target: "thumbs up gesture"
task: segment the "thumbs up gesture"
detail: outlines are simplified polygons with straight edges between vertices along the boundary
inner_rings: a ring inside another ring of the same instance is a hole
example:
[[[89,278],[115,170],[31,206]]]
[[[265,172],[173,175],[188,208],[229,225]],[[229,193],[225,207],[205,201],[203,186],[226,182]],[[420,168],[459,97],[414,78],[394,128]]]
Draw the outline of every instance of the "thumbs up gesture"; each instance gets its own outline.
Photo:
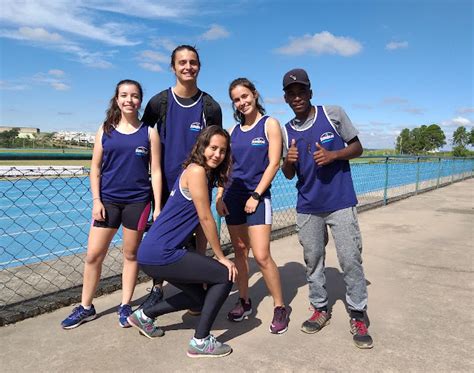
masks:
[[[298,150],[296,146],[296,142],[295,139],[292,139],[291,142],[287,155],[286,160],[287,163],[292,164],[298,161]]]
[[[315,144],[317,149],[313,154],[313,158],[315,162],[318,166],[323,166],[332,163],[336,158],[336,156],[334,152],[325,149],[320,143],[316,142]]]

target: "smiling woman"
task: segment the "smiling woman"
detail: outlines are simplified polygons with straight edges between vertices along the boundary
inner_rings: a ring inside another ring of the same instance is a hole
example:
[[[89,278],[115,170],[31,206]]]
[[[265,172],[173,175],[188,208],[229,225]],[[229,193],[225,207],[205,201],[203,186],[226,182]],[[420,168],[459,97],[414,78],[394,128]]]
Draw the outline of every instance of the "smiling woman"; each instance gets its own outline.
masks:
[[[151,131],[139,121],[138,113],[142,100],[142,88],[138,82],[131,80],[122,80],[117,85],[106,114],[106,119],[97,133],[91,165],[90,178],[93,204],[92,215],[92,223],[89,234],[87,253],[85,260],[81,303],[62,323],[63,329],[71,329],[96,317],[96,312],[92,302],[100,277],[103,262],[110,244],[119,227],[123,226],[123,248],[124,259],[122,279],[122,301],[118,309],[120,327],[128,327],[127,317],[131,314],[130,302],[134,291],[138,270],[136,255],[137,249],[143,235],[150,211],[151,192],[156,200],[161,199],[161,178],[159,137],[156,131]],[[160,206],[156,205],[152,217],[157,218],[160,211]],[[149,181],[149,171],[151,167],[152,182]]]

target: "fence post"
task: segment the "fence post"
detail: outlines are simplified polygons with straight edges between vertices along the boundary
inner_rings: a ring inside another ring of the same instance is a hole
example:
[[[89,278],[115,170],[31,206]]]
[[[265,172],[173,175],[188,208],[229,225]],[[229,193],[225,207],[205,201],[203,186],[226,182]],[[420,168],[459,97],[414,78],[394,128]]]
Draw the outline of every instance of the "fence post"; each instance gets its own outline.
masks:
[[[384,200],[384,205],[387,205],[387,197],[388,183],[389,173],[388,162],[389,158],[387,155],[385,158],[385,180],[384,191],[384,195],[383,202]]]
[[[438,165],[438,172],[437,181],[436,188],[440,187],[439,186],[440,179],[441,175],[441,157],[439,157],[438,160],[439,160]]]
[[[451,179],[451,183],[455,182],[454,181],[455,167],[455,165],[456,160],[454,157],[452,160],[452,168]]]
[[[416,182],[415,195],[419,194],[418,193],[419,185],[419,181],[420,165],[420,158],[421,157],[417,156],[417,165]]]

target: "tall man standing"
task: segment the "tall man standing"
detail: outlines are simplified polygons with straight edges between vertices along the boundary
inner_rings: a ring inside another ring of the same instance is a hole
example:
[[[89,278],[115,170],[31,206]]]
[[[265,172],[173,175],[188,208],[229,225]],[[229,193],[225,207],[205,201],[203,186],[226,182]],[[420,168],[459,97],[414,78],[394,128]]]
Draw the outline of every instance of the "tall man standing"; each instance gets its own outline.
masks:
[[[349,159],[358,157],[364,152],[357,136],[358,132],[340,106],[312,106],[311,101],[312,95],[311,84],[306,71],[302,69],[294,69],[284,74],[283,81],[284,98],[295,114],[295,118],[284,126],[283,137],[285,158],[282,166],[282,170],[286,178],[291,179],[296,175],[298,180],[296,186],[298,190],[297,207],[297,225],[299,241],[303,245],[307,279],[309,286],[309,298],[313,313],[300,327],[304,333],[316,333],[329,323],[330,317],[325,275],[325,240],[326,226],[330,227],[335,243],[337,254],[346,286],[346,300],[350,313],[350,328],[355,345],[360,348],[373,348],[373,341],[369,334],[364,312],[367,307],[367,289],[361,258],[362,245],[356,210],[357,201],[350,170]]]
[[[161,205],[166,203],[175,181],[182,169],[182,165],[189,154],[201,130],[207,126],[216,125],[222,128],[222,112],[218,103],[208,94],[198,88],[197,81],[201,66],[199,55],[195,47],[188,45],[180,45],[172,51],[170,66],[176,77],[176,82],[175,86],[162,91],[151,98],[146,106],[142,121],[153,128],[156,124],[160,137],[162,154],[161,154],[163,182],[162,200]],[[142,306],[149,307],[162,299],[162,282],[156,280],[150,294]],[[207,241],[199,225],[196,234],[196,248],[201,254],[205,253]]]

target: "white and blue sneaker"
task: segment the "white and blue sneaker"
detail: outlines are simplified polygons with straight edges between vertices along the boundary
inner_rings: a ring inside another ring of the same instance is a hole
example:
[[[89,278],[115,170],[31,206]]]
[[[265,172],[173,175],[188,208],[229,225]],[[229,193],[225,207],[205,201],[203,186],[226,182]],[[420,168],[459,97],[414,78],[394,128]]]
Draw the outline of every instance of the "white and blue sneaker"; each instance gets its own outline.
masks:
[[[85,309],[82,305],[78,305],[80,306],[75,307],[70,315],[66,319],[61,322],[62,329],[72,329],[77,327],[83,323],[95,319],[97,315],[95,309],[92,304],[89,310]]]
[[[232,348],[229,345],[218,342],[214,336],[210,334],[209,336],[199,342],[194,338],[190,340],[187,352],[187,356],[192,358],[211,357],[223,357],[228,355],[232,352]]]
[[[132,313],[132,309],[130,305],[126,304],[119,306],[117,313],[119,316],[119,323],[120,327],[125,328],[132,326],[128,323],[127,319]]]

